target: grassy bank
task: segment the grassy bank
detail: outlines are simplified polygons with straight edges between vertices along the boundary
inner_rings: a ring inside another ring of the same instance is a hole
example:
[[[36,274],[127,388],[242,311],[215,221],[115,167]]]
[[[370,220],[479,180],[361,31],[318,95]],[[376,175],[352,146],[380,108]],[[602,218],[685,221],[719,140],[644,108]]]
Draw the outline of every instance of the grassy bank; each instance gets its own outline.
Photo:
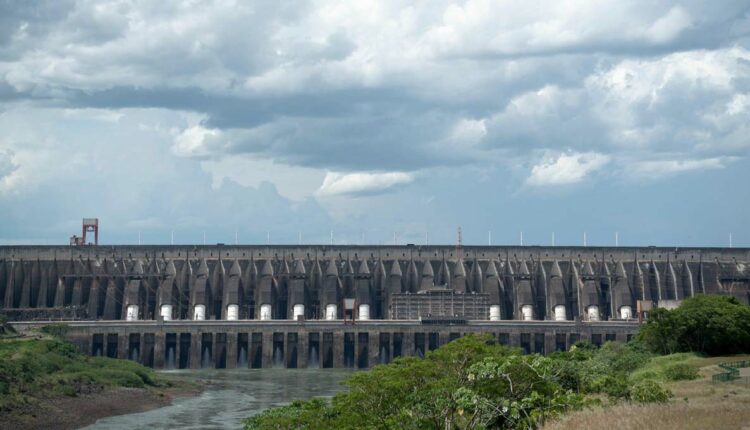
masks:
[[[725,382],[713,383],[710,376],[721,371],[717,364],[724,361],[741,360],[750,358],[750,356],[714,357],[701,357],[691,353],[680,353],[652,358],[647,364],[630,375],[632,379],[652,378],[663,381],[675,396],[668,403],[642,404],[625,402],[616,404],[596,407],[570,413],[553,422],[548,422],[543,430],[554,430],[573,429],[590,430],[606,428],[616,430],[655,428],[668,430],[673,429],[742,429],[750,423],[750,387],[743,382]],[[673,380],[674,376],[671,370],[676,366],[686,366],[696,370],[696,380]]]
[[[99,357],[90,357],[79,354],[71,344],[54,338],[21,338],[0,340],[0,411],[6,411],[25,404],[32,403],[38,398],[58,395],[73,396],[102,390],[107,387],[122,387],[137,388],[170,386],[169,382],[156,376],[152,370],[131,361]]]
[[[0,338],[0,415],[5,423],[17,429],[49,427],[50,422],[54,424],[54,428],[77,428],[103,416],[139,411],[168,404],[173,395],[197,390],[196,388],[176,384],[150,369],[132,361],[81,355],[73,345],[52,335],[40,333],[28,336],[15,336]]]

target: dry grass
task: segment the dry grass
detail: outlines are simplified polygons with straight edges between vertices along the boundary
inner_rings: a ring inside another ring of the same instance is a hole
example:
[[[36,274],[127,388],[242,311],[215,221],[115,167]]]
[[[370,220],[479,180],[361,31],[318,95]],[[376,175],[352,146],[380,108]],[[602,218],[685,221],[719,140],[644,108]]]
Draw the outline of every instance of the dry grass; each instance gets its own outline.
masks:
[[[747,381],[728,383],[712,383],[710,376],[719,371],[717,363],[724,361],[746,359],[741,357],[717,357],[711,358],[685,357],[685,361],[692,365],[701,366],[700,378],[693,381],[684,381],[667,384],[676,397],[667,404],[640,405],[627,403],[584,410],[567,415],[558,421],[548,423],[542,429],[547,430],[574,429],[589,430],[610,429],[614,430],[637,429],[683,430],[724,429],[733,429],[750,430],[750,385]]]

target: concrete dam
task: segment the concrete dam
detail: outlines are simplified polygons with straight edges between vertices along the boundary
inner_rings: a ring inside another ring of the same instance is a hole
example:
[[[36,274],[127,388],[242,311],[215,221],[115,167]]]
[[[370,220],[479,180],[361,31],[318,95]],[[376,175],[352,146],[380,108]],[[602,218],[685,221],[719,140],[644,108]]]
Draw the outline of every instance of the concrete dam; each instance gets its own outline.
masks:
[[[750,248],[467,246],[300,246],[188,245],[178,246],[0,246],[0,314],[21,330],[65,321],[68,336],[84,353],[132,359],[157,368],[369,367],[406,355],[421,355],[467,333],[490,333],[501,343],[540,353],[564,349],[581,339],[600,344],[609,340],[625,341],[637,331],[639,319],[653,307],[674,307],[683,299],[698,294],[728,294],[750,305]]]

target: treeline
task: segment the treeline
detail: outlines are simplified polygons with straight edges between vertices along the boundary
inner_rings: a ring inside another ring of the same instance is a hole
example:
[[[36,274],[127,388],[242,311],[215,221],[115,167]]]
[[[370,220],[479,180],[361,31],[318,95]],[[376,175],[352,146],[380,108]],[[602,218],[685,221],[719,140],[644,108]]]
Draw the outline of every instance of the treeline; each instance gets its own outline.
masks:
[[[638,338],[651,350],[659,354],[669,354],[677,352],[693,352],[713,356],[750,353],[750,307],[742,304],[733,297],[712,295],[700,295],[684,300],[679,307],[673,310],[658,308],[654,310],[639,331]]]

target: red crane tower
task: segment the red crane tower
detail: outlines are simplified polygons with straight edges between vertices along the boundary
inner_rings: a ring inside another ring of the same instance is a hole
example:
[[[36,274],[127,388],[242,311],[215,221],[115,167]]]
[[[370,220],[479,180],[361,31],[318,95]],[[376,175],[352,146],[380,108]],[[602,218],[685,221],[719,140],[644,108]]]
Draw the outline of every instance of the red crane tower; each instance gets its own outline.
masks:
[[[75,235],[71,236],[70,241],[70,246],[79,246],[84,245],[91,244],[93,243],[87,243],[86,239],[87,237],[87,233],[92,232],[94,233],[94,240],[93,245],[98,245],[98,218],[83,218],[82,223],[82,233],[81,238]]]

